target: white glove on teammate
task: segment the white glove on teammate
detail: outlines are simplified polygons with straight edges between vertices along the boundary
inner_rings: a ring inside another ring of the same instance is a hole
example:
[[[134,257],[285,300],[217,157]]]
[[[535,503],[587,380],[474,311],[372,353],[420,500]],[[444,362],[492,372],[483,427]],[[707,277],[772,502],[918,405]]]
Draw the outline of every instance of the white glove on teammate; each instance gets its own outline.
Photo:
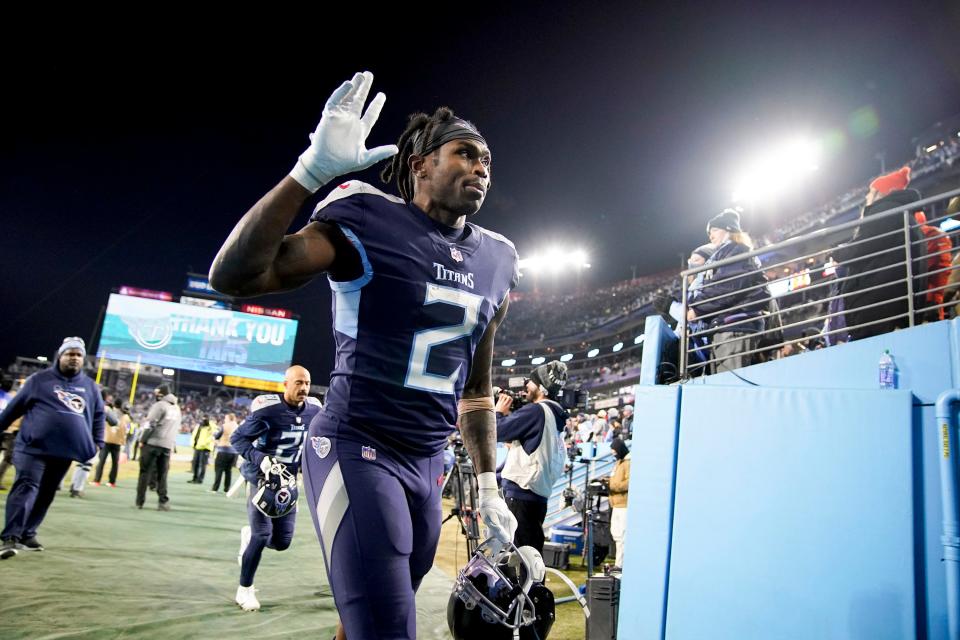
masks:
[[[510,511],[505,501],[500,495],[494,472],[484,472],[477,475],[479,494],[479,513],[484,529],[483,539],[492,537],[503,543],[512,543],[517,526],[517,521],[515,517]],[[499,549],[493,548],[495,554]]]
[[[313,193],[337,176],[365,169],[382,160],[396,154],[398,150],[397,145],[384,145],[368,151],[365,147],[366,138],[378,118],[385,100],[384,93],[378,93],[370,103],[365,113],[361,114],[373,80],[373,75],[369,71],[355,74],[352,79],[343,83],[328,99],[316,131],[309,136],[311,143],[289,175],[306,189]]]
[[[259,466],[260,470],[264,475],[264,477],[268,477],[270,475],[272,467],[277,463],[276,459],[274,457],[267,455],[262,460]]]

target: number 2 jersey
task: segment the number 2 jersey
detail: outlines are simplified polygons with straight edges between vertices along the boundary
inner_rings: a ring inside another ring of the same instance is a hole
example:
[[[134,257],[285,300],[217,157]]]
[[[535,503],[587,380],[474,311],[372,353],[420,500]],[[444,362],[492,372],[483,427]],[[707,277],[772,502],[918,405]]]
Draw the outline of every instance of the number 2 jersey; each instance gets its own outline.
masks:
[[[244,461],[240,472],[249,481],[255,484],[260,464],[265,456],[272,456],[287,466],[289,472],[296,474],[299,469],[303,445],[310,421],[321,411],[321,404],[316,398],[308,397],[300,407],[291,406],[278,394],[259,395],[252,401],[250,413],[232,435],[230,441]]]
[[[384,193],[363,182],[351,181],[338,186],[317,206],[311,220],[337,225],[357,250],[363,266],[363,274],[353,281],[329,281],[333,292],[333,311],[336,358],[323,411],[338,418],[341,430],[399,451],[429,456],[443,449],[457,419],[457,404],[473,363],[474,353],[488,325],[518,280],[518,255],[512,243],[504,237],[469,222],[460,230],[437,223],[415,205]]]

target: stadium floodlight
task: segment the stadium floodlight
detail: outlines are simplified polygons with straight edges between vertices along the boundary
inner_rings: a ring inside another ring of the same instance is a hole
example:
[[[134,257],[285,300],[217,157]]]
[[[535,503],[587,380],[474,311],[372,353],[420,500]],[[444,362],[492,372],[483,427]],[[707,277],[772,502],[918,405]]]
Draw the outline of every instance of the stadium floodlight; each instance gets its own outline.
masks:
[[[645,336],[644,335],[640,335],[635,337],[634,341],[634,345],[636,345],[641,344],[644,340]]]
[[[505,359],[501,361],[501,366],[506,367],[511,367],[515,365],[516,363],[516,359],[511,358],[509,359]]]
[[[174,369],[168,368],[163,368],[161,373],[165,376],[173,376],[175,373]]]
[[[560,362],[567,362],[573,359],[574,355],[575,354],[569,353],[565,354],[560,357]]]
[[[600,350],[598,348],[594,348],[587,352],[587,358],[591,358],[596,356],[598,355]]]
[[[733,202],[747,201],[752,202],[761,199],[773,197],[800,182],[799,178],[817,170],[821,151],[819,143],[808,140],[795,138],[755,157],[741,174],[732,195]]]
[[[623,348],[624,344],[623,342],[617,342],[613,347],[611,351],[615,353],[618,352]]]
[[[531,364],[535,366],[542,364],[545,362],[545,357],[540,356],[542,357],[536,357],[531,359]]]
[[[542,253],[536,254],[528,258],[519,259],[519,270],[533,273],[542,272],[556,273],[571,267],[575,269],[590,268],[591,264],[587,262],[588,256],[585,250],[581,248],[572,249],[561,247],[551,247]]]
[[[215,381],[219,383],[223,381],[223,376],[219,375],[218,374],[215,378]]]
[[[37,357],[36,355],[36,360],[40,361],[41,362],[47,362],[48,360],[47,356],[39,355]]]

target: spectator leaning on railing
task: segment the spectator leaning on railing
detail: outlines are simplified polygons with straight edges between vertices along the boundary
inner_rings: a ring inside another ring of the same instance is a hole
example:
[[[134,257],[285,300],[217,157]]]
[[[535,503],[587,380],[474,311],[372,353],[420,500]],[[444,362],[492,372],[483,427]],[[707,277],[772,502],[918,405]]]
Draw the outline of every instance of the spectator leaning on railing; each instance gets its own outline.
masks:
[[[834,256],[844,265],[849,278],[841,284],[841,293],[844,297],[845,319],[852,340],[878,335],[909,326],[903,227],[904,217],[896,214],[876,219],[881,213],[918,201],[921,197],[918,191],[907,188],[910,180],[909,166],[872,180],[861,214],[862,223],[857,228],[850,243],[838,249]],[[922,307],[925,299],[925,284],[926,260],[915,259],[927,253],[921,229],[911,224],[910,236],[915,298]]]
[[[704,272],[703,284],[691,296],[686,319],[693,324],[701,316],[716,331],[713,335],[712,369],[714,373],[746,366],[756,361],[755,354],[746,353],[754,350],[759,342],[757,334],[764,330],[764,313],[769,304],[770,293],[765,286],[756,286],[766,282],[758,259],[754,257],[718,266]],[[708,267],[729,258],[752,251],[752,240],[741,230],[739,213],[730,208],[708,221],[707,230],[710,242],[718,248],[704,265]]]

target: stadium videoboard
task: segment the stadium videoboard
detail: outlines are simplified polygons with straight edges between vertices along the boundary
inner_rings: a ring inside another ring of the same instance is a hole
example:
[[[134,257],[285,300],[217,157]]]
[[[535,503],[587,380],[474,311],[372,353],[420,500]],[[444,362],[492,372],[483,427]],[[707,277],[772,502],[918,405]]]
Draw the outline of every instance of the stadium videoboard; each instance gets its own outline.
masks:
[[[294,320],[115,294],[111,294],[109,300],[99,344],[99,352],[109,359],[136,361],[160,366],[264,380],[282,381],[284,372],[291,362],[298,322]]]

